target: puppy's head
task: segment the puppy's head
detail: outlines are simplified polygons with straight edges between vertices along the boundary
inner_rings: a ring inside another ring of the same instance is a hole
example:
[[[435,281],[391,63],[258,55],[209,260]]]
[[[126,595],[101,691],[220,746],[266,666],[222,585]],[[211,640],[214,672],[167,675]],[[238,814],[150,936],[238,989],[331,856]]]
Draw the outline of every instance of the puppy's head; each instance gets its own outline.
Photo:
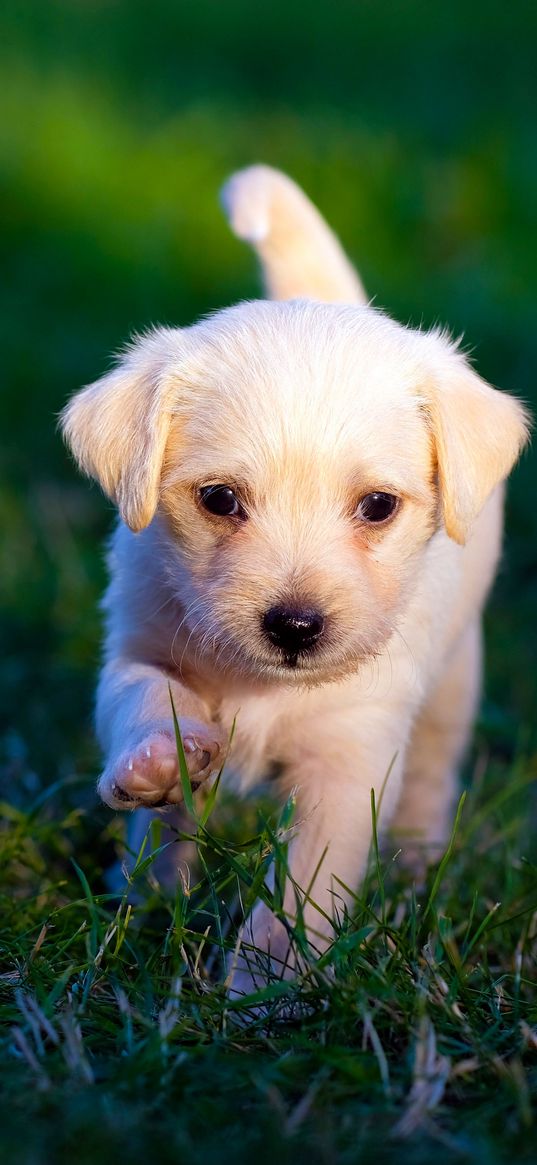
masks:
[[[526,423],[521,404],[486,385],[445,337],[406,330],[369,307],[262,301],[231,308],[185,331],[160,329],[136,342],[113,372],[75,397],[63,414],[64,433],[83,469],[97,478],[133,531],[141,531],[156,517],[165,531],[165,571],[185,610],[184,629],[200,656],[210,656],[215,667],[291,682],[317,683],[345,673],[379,650],[395,628],[418,576],[426,545],[442,523],[448,535],[462,544],[492,490],[507,475],[526,437]]]

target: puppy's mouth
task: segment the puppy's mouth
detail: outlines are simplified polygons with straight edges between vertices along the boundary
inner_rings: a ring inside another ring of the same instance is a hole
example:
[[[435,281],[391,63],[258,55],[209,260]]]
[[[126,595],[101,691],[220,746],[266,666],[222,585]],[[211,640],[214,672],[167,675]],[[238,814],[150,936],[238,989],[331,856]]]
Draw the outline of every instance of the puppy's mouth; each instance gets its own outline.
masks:
[[[324,653],[307,651],[307,652],[294,651],[280,652],[274,652],[274,656],[271,660],[271,665],[297,672],[314,672],[322,668],[324,657]]]
[[[205,637],[195,645],[196,667],[201,667],[203,662],[209,671],[221,671],[231,680],[248,677],[254,682],[280,683],[292,686],[315,686],[353,674],[375,650],[378,646],[356,636],[356,632],[350,637],[343,635],[337,619],[330,613],[321,613],[312,606],[286,606],[282,605],[257,615],[254,626],[229,629],[222,626],[214,628],[213,635]]]
[[[299,652],[287,652],[275,651],[268,656],[264,655],[263,662],[263,666],[271,672],[275,669],[279,672],[286,671],[297,673],[318,671],[320,658],[312,659],[310,655],[303,654]]]
[[[285,654],[282,661],[286,667],[292,669],[296,669],[299,659],[299,652]]]
[[[278,682],[295,686],[317,686],[336,679],[341,679],[355,672],[372,653],[367,650],[356,650],[338,651],[335,647],[325,644],[325,649],[310,654],[275,652],[270,656],[264,655],[261,661],[257,655],[255,666],[258,678],[263,674],[269,682]]]
[[[262,643],[249,644],[226,641],[216,655],[216,663],[229,677],[230,682],[241,677],[248,682],[288,685],[292,687],[313,687],[343,678],[356,672],[366,659],[371,658],[371,648],[367,645],[347,644],[346,649],[331,637],[327,637],[316,649],[304,652],[276,649],[273,645],[269,646],[264,636]],[[210,668],[214,667],[215,657],[211,655]]]

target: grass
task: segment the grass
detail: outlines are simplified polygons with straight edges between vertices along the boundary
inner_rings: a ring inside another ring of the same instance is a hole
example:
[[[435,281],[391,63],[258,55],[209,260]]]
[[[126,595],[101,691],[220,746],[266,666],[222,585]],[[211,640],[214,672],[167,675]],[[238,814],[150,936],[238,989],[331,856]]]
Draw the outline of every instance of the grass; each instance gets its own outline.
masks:
[[[1,946],[0,1013],[5,1024],[0,1065],[3,1095],[2,1138],[6,1160],[55,1163],[76,1156],[80,1162],[113,1161],[119,1152],[136,1162],[146,1159],[237,1162],[259,1160],[307,1161],[430,1160],[532,1161],[537,1034],[537,886],[530,858],[531,830],[525,809],[528,786],[537,776],[535,762],[522,757],[510,768],[481,756],[447,852],[418,891],[390,851],[373,846],[370,870],[349,917],[339,919],[329,951],[319,959],[308,953],[299,921],[294,936],[303,968],[297,982],[274,980],[249,998],[229,1000],[223,983],[244,914],[260,894],[279,909],[263,882],[272,862],[284,873],[292,805],[275,814],[250,803],[238,818],[236,803],[221,792],[190,825],[199,858],[172,893],[159,883],[148,844],[137,857],[128,891],[121,898],[106,891],[102,882],[103,857],[123,822],[81,805],[79,788],[36,791],[23,808],[5,804],[0,888]]]
[[[418,894],[389,849],[373,851],[370,874],[332,947],[329,965],[307,967],[298,988],[275,986],[271,1009],[282,1012],[288,991],[308,1000],[306,1013],[248,1023],[223,993],[224,956],[270,859],[285,869],[283,824],[270,804],[237,805],[220,789],[209,817],[199,828],[200,865],[175,896],[159,886],[154,865],[141,855],[133,904],[109,896],[104,876],[122,847],[124,822],[96,804],[93,790],[99,762],[91,729],[92,692],[99,653],[98,599],[105,581],[101,545],[112,521],[111,508],[74,472],[55,432],[55,417],[70,392],[102,373],[110,354],[134,331],[154,322],[187,323],[200,313],[258,291],[251,257],[229,234],[217,206],[217,188],[232,169],[257,159],[281,166],[303,183],[341,235],[376,299],[403,321],[445,322],[473,348],[480,373],[535,404],[535,205],[537,190],[534,141],[536,9],[526,0],[508,7],[490,0],[439,6],[416,0],[309,1],[308,10],[277,0],[262,10],[244,0],[156,1],[131,0],[78,4],[63,0],[5,5],[0,48],[1,331],[4,380],[0,401],[0,802],[0,1002],[3,1159],[29,1165],[153,1160],[334,1162],[527,1161],[534,1159],[535,1068],[535,746],[536,460],[527,455],[509,485],[506,554],[488,613],[485,695],[454,846]]]

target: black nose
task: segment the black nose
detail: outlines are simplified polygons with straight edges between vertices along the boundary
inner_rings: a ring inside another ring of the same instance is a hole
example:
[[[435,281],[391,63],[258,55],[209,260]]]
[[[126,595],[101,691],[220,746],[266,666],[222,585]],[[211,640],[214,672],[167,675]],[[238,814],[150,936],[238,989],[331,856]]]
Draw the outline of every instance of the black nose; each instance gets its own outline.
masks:
[[[281,606],[274,606],[266,612],[263,618],[263,629],[272,643],[283,650],[287,655],[294,655],[311,650],[322,634],[324,626],[324,619],[320,613],[310,608],[293,608]]]

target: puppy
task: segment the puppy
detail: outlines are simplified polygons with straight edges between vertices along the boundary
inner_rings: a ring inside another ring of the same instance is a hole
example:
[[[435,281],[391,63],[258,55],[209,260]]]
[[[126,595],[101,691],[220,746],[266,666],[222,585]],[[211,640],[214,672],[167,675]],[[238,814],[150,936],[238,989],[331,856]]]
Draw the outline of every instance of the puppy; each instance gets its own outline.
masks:
[[[371,837],[371,789],[385,825],[391,822],[406,845],[418,841],[430,847],[444,845],[452,816],[458,768],[480,695],[481,611],[499,559],[502,519],[502,485],[527,437],[527,419],[520,403],[485,384],[445,332],[410,330],[368,305],[361,283],[319,213],[289,178],[260,165],[233,175],[222,195],[234,233],[252,244],[260,259],[269,299],[239,304],[185,329],[157,328],[133,342],[114,370],[75,396],[63,413],[64,434],[82,470],[96,478],[121,514],[111,553],[105,660],[97,697],[97,731],[106,757],[98,792],[114,810],[177,805],[181,798],[169,689],[179,718],[190,775],[195,786],[220,766],[233,719],[239,713],[228,765],[246,791],[277,765],[282,797],[297,789],[297,826],[290,848],[290,876],[284,906],[291,918],[296,908],[293,881],[306,892],[304,915],[312,945],[320,950],[330,939],[331,919],[344,908],[364,869]],[[288,974],[293,974],[286,928],[260,904],[249,923],[251,940]],[[247,990],[256,979],[245,958],[235,970],[235,990]]]

